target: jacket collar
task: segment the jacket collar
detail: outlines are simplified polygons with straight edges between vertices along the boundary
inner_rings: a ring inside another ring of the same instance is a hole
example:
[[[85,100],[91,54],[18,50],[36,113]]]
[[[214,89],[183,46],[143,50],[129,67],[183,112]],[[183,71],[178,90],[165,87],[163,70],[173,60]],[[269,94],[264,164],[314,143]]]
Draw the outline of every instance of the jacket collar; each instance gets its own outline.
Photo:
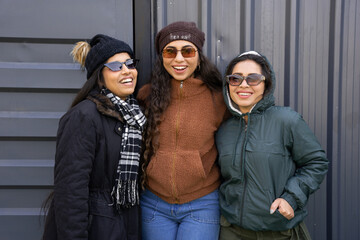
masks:
[[[115,107],[107,97],[102,94],[101,95],[100,89],[96,88],[89,93],[89,94],[87,98],[88,99],[95,103],[98,111],[104,115],[109,116],[107,117],[112,117],[122,122],[123,122],[123,118],[122,117],[118,111],[116,111]]]
[[[174,80],[176,79],[171,79],[171,97],[176,99],[182,97],[188,97],[200,94],[208,89],[206,85],[201,79],[197,78],[189,78],[187,79],[182,81]]]

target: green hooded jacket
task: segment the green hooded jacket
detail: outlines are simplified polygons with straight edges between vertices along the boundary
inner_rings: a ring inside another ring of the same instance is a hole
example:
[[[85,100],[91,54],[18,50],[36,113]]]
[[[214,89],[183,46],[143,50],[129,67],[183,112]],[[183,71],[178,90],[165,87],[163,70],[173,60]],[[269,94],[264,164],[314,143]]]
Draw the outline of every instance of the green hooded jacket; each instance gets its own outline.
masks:
[[[228,85],[225,81],[223,91],[226,104],[232,115],[230,119],[223,123],[216,135],[216,142],[219,153],[219,163],[223,180],[219,192],[221,212],[228,222],[237,226],[255,231],[281,231],[293,228],[303,220],[307,214],[305,207],[311,193],[318,189],[327,172],[328,162],[324,151],[311,130],[303,119],[302,116],[288,107],[274,106],[275,75],[271,67],[272,75],[272,89],[256,104],[248,115],[248,123],[244,122],[243,115],[229,96]],[[270,207],[273,201],[278,198],[284,198],[294,209],[295,217],[289,221],[277,211],[270,215]]]

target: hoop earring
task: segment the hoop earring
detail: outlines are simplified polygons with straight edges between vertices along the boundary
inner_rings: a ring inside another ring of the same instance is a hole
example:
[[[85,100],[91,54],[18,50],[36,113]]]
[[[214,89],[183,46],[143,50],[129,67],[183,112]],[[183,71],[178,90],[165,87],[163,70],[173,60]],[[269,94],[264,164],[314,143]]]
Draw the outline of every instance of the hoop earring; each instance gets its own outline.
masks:
[[[198,65],[196,70],[200,72],[201,66],[200,68],[200,64]]]

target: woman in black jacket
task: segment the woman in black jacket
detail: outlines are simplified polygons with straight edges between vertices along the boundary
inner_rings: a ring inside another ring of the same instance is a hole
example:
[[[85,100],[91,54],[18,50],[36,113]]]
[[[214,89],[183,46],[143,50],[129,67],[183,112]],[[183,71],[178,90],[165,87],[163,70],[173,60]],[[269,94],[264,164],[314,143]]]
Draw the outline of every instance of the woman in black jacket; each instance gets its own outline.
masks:
[[[136,85],[137,79],[136,61],[132,50],[125,42],[100,34],[93,37],[90,42],[78,42],[72,52],[73,58],[87,69],[87,80],[72,104],[71,108],[60,120],[57,136],[54,177],[54,190],[46,221],[43,239],[132,239],[140,239],[138,181],[138,171],[143,127],[146,120],[132,94]]]

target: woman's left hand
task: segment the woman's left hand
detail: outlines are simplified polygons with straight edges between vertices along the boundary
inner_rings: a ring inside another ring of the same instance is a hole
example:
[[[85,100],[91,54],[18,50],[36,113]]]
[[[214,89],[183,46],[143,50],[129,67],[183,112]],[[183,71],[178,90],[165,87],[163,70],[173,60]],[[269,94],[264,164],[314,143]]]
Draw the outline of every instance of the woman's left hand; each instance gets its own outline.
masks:
[[[291,220],[294,216],[294,211],[292,207],[290,205],[285,199],[281,198],[277,198],[272,204],[270,208],[270,214],[272,214],[278,209],[280,213],[281,214],[286,218],[289,220]]]

